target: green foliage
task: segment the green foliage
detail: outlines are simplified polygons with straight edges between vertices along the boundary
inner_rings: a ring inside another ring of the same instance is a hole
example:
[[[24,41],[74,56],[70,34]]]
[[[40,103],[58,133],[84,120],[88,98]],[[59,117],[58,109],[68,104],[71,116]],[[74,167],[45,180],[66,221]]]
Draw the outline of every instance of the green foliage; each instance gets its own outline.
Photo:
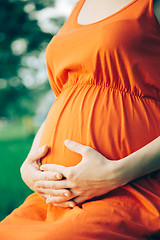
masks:
[[[34,115],[39,100],[50,88],[49,81],[43,81],[31,88],[24,84],[24,79],[30,66],[24,62],[24,58],[33,56],[38,59],[40,54],[45,51],[47,45],[53,36],[52,34],[42,31],[36,19],[30,17],[30,12],[27,12],[25,9],[28,4],[34,5],[34,11],[38,11],[45,8],[45,7],[54,6],[54,0],[29,0],[5,0],[0,2],[0,81],[0,128],[2,123],[1,118],[5,121],[6,120],[11,123],[0,130],[0,162],[1,166],[0,171],[0,220],[1,220],[22,203],[28,195],[32,193],[32,192],[23,182],[20,175],[20,167],[29,152],[36,130],[32,130],[33,125],[27,119]],[[23,51],[16,54],[13,50],[13,44],[21,38],[26,45]],[[51,20],[60,28],[63,24],[65,19],[62,16],[61,18]],[[37,69],[31,64],[32,72],[36,75]],[[15,119],[19,120],[16,125],[12,123]],[[24,119],[24,125],[21,124],[21,119]],[[20,70],[24,74],[19,74]]]
[[[48,81],[47,81],[42,84],[31,89],[25,86],[23,80],[23,76],[18,74],[19,70],[23,67],[24,69],[29,68],[22,63],[22,58],[25,56],[37,56],[43,51],[45,51],[47,45],[53,36],[52,34],[44,32],[40,28],[36,19],[30,17],[29,13],[25,11],[25,7],[29,4],[33,4],[35,8],[34,11],[40,10],[50,6],[54,6],[54,0],[28,1],[6,0],[0,2],[0,64],[0,117],[5,117],[9,119],[16,117],[21,117],[25,115],[29,115],[30,116],[34,114],[36,107],[38,103],[38,98],[44,93],[50,89]],[[13,51],[13,43],[18,39],[22,39],[26,42],[27,46],[25,51],[16,55]],[[59,27],[63,24],[64,20],[62,17],[60,20],[54,19],[54,23],[56,20]],[[36,68],[35,70],[34,70],[36,75]]]
[[[1,180],[0,187],[1,194],[0,195],[0,221],[9,214],[22,203],[28,195],[32,193],[32,192],[24,183],[21,178],[20,173],[20,167],[25,159],[28,153],[32,143],[34,135],[28,136],[26,129],[22,126],[13,126],[8,128],[8,138],[10,135],[10,139],[6,140],[6,131],[0,131],[0,166],[1,164],[0,176]]]

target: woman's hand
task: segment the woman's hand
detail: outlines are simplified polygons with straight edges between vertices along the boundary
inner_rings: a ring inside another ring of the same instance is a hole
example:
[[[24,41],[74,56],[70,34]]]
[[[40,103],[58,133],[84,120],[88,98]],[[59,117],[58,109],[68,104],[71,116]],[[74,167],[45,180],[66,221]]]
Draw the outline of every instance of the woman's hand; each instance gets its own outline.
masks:
[[[66,140],[65,144],[70,150],[78,153],[82,155],[82,161],[77,165],[73,167],[66,167],[54,164],[47,164],[40,167],[41,170],[52,172],[56,172],[57,171],[62,173],[65,179],[58,181],[38,181],[36,184],[37,187],[41,189],[54,189],[55,192],[61,189],[70,189],[71,195],[67,197],[58,196],[58,194],[47,199],[47,203],[50,203],[62,207],[73,207],[77,204],[79,204],[85,201],[101,195],[103,195],[114,189],[126,184],[127,183],[126,179],[121,176],[118,165],[118,161],[113,161],[109,160],[101,154],[92,148],[70,140]]]
[[[41,196],[42,198],[47,199],[50,194],[50,196],[58,194],[58,196],[66,196],[63,194],[68,194],[68,197],[70,192],[68,190],[62,189],[55,192],[54,190],[50,189],[41,189],[36,187],[36,182],[41,180],[42,181],[48,181],[48,182],[52,180],[53,181],[59,180],[63,177],[61,173],[57,171],[50,171],[44,172],[41,170],[40,169],[41,164],[40,159],[47,154],[48,150],[48,148],[45,144],[41,149],[40,147],[35,150],[30,151],[26,159],[22,165],[20,170],[23,181],[25,182],[27,186]]]

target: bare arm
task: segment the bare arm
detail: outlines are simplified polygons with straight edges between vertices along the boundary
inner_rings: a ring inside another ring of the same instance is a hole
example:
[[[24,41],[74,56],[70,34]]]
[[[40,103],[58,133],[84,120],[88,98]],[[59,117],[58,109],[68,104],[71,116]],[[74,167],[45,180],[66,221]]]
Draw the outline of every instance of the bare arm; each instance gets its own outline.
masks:
[[[49,188],[53,187],[56,189],[63,188],[67,188],[71,189],[72,196],[67,199],[63,197],[59,197],[58,200],[53,196],[49,199],[47,199],[47,202],[58,206],[65,207],[72,205],[81,203],[89,199],[105,194],[110,191],[117,188],[122,186],[138,178],[155,171],[160,170],[160,136],[155,139],[140,149],[127,156],[122,159],[115,161],[111,161],[96,151],[92,148],[73,141],[66,142],[65,144],[70,150],[78,153],[82,155],[82,161],[77,165],[73,167],[65,167],[60,165],[50,164],[43,165],[39,168],[45,171],[58,171],[62,173],[66,180],[59,182],[54,181],[49,183],[41,181],[38,183],[37,181],[37,186],[41,188]],[[71,199],[74,198],[74,201]]]
[[[35,187],[34,186],[36,174],[40,173],[40,158],[44,156],[47,152],[47,147],[46,145],[44,151],[41,151],[41,149],[39,147],[40,140],[43,129],[45,122],[46,121],[44,121],[37,132],[34,139],[30,150],[27,157],[20,168],[21,176],[26,185],[31,189],[35,191],[36,191]],[[35,173],[35,177],[34,175]]]
[[[39,147],[39,145],[42,133],[44,127],[45,121],[44,121],[38,131],[34,139],[29,153],[27,157],[20,168],[21,176],[23,180],[27,186],[38,194],[43,198],[45,199],[51,194],[57,195],[61,196],[65,194],[65,193],[70,194],[68,190],[62,189],[56,192],[53,190],[46,191],[45,189],[38,189],[35,185],[36,181],[41,180],[45,181],[50,180],[56,181],[62,178],[62,174],[57,171],[53,172],[44,172],[40,170],[41,162],[40,164],[40,159],[47,154],[48,150],[48,146],[44,145],[43,147]]]
[[[40,141],[43,129],[45,122],[46,121],[44,121],[37,132],[33,141],[30,151],[32,151],[36,150],[39,146]]]
[[[155,139],[140,149],[135,152],[131,154],[119,161],[119,172],[126,178],[126,182],[129,182],[133,180],[155,171],[160,170],[160,136]]]

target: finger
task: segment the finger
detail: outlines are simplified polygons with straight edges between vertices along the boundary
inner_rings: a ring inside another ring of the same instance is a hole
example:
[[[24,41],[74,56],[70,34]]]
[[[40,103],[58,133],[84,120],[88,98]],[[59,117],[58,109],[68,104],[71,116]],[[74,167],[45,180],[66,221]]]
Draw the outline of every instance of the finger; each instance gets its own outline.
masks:
[[[57,172],[53,172],[47,171],[49,172],[43,172],[39,171],[34,177],[34,180],[37,181],[45,181],[43,180],[48,181],[52,181],[50,180],[54,181],[62,179],[62,177],[63,177],[61,173]]]
[[[89,200],[85,197],[83,196],[79,196],[75,198],[74,197],[74,201],[76,205],[80,204],[86,201],[87,200]]]
[[[83,145],[77,142],[70,140],[66,139],[68,140],[65,140],[65,144],[67,148],[68,148],[72,151],[76,152],[82,155],[86,153],[85,152],[91,147],[84,145]]]
[[[33,152],[31,153],[29,153],[28,157],[27,157],[29,162],[32,163],[33,163],[41,158],[45,155],[46,155],[46,154],[48,151],[48,147],[49,146],[45,145],[44,146],[39,148]]]
[[[42,166],[41,164],[40,170],[45,171],[54,171],[54,172],[56,171],[61,172],[65,177],[67,174],[70,170],[71,169],[73,168],[71,167],[66,167],[61,165],[53,164],[43,164]]]
[[[68,201],[64,202],[58,204],[54,203],[56,204],[52,204],[57,207],[70,208],[74,208],[76,206],[75,202],[71,201]]]
[[[59,190],[54,190],[50,189],[38,188],[40,189],[36,189],[38,193],[39,192],[41,194],[47,194],[49,197],[49,195],[53,197],[54,196],[58,197],[56,196],[62,197],[68,200],[69,199],[74,197],[70,191],[65,189]]]
[[[49,196],[50,195],[46,194],[36,191],[36,193],[46,201],[46,200]]]
[[[70,200],[65,198],[67,197],[56,196],[52,196],[46,199],[46,203],[51,204],[55,204],[65,202],[66,200]]]
[[[71,188],[72,188],[73,184],[69,181],[66,179],[65,180],[55,181],[37,181],[36,183],[36,187],[39,188],[47,188],[56,190],[68,188],[66,189]],[[49,180],[49,179],[50,178],[46,179]]]

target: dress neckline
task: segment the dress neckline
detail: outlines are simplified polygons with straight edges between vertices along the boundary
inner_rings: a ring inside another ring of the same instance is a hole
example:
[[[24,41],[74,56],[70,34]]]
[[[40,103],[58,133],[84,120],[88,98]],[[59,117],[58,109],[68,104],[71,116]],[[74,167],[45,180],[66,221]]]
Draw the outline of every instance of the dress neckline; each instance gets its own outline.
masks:
[[[80,27],[85,27],[95,25],[99,23],[101,23],[115,16],[123,11],[129,7],[137,1],[139,0],[133,0],[129,3],[114,13],[98,21],[92,23],[86,24],[82,24],[78,23],[78,19],[77,21],[80,12],[83,7],[83,6],[85,2],[85,0],[80,0],[79,4],[78,9],[75,15],[75,24]]]

